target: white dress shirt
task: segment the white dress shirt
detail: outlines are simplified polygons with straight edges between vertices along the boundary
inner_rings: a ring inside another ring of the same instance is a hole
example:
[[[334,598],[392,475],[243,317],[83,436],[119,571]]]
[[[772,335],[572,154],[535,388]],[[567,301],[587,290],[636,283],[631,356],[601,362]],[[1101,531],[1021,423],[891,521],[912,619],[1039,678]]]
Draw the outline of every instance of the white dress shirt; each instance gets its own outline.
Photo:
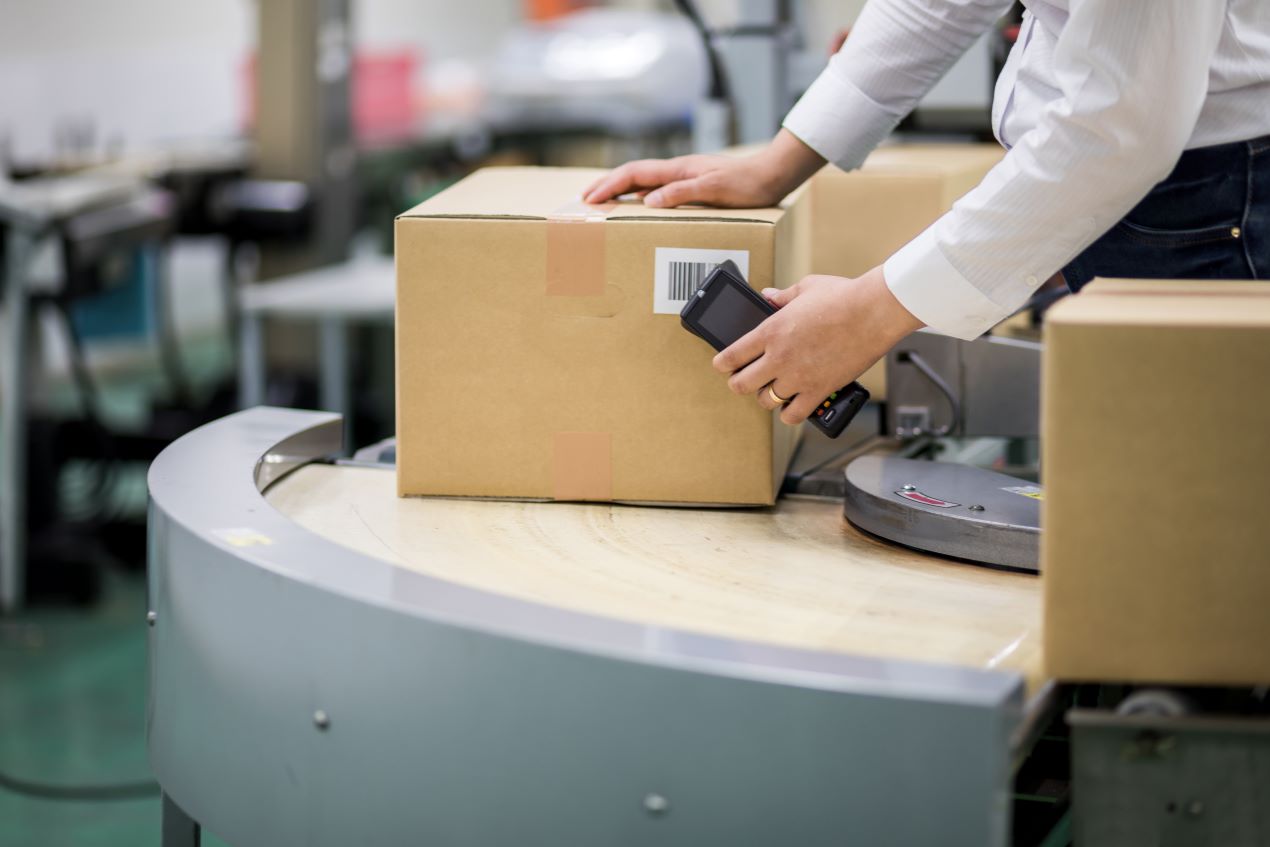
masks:
[[[960,338],[974,338],[1023,305],[1038,286],[1119,221],[1171,171],[1183,150],[1270,135],[1270,0],[1024,0],[1029,11],[994,91],[993,130],[1009,152],[982,182],[933,225],[884,263],[889,289],[914,316],[938,331]],[[828,160],[845,169],[854,169],[980,35],[1009,8],[1009,0],[870,0],[844,46],[785,119],[785,127]]]

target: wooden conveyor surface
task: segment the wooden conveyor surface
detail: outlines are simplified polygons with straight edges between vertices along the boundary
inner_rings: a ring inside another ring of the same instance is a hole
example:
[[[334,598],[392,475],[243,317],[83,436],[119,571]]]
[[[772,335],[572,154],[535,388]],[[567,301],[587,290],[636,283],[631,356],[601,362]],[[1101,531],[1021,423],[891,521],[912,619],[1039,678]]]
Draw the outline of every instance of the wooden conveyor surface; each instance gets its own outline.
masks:
[[[789,498],[766,510],[714,510],[552,503],[499,502],[455,499],[398,499],[391,470],[309,464],[275,484],[266,494],[269,502],[292,520],[330,541],[429,575],[495,592],[608,617],[752,641],[763,641],[801,648],[1009,670],[1022,674],[1032,692],[1041,683],[1040,582],[1036,576],[963,564],[896,547],[863,534],[843,520],[840,502]]]

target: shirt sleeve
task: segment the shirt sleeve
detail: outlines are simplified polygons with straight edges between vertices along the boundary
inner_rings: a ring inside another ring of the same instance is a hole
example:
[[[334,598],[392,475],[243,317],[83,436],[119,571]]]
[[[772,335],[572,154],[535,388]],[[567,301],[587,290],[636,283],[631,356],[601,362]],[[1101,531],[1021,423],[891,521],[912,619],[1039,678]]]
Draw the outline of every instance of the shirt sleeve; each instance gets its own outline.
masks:
[[[931,227],[885,262],[884,273],[891,291],[914,316],[936,330],[965,340],[976,337],[1023,305],[1036,288],[1110,228],[1171,171],[1192,134],[1207,94],[1209,68],[1224,26],[1226,0],[1073,0],[1069,17],[1058,38],[1053,57],[1054,82],[1060,93],[985,179]]]
[[[1010,0],[870,0],[863,9],[842,49],[837,53],[784,120],[783,126],[828,161],[848,170],[856,168],[981,35],[1010,7]]]

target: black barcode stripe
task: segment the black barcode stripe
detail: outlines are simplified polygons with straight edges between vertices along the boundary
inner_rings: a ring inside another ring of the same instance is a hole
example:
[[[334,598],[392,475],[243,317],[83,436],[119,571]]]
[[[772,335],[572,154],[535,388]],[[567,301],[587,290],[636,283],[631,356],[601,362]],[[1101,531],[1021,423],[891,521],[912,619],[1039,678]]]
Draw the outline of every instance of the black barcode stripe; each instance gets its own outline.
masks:
[[[669,266],[669,300],[686,301],[698,290],[710,272],[717,267],[719,263],[705,262],[692,262],[670,261]]]

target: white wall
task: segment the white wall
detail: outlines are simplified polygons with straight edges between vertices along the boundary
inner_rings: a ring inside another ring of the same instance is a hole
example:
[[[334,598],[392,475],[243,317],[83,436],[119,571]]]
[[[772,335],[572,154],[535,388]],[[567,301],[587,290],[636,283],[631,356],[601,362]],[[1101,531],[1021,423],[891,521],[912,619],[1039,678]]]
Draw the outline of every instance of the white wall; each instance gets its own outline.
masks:
[[[4,0],[0,20],[0,150],[6,137],[17,158],[46,156],[53,151],[56,129],[70,120],[91,122],[99,145],[117,139],[130,149],[173,139],[228,135],[240,131],[243,111],[243,62],[255,47],[256,3],[269,0]],[[355,0],[353,25],[359,45],[372,49],[418,48],[425,62],[460,56],[481,56],[491,51],[505,30],[520,20],[521,0]]]
[[[228,134],[238,128],[240,66],[254,39],[254,5],[248,0],[112,0],[5,0],[0,22],[0,136],[8,136],[17,155],[42,155],[51,150],[56,126],[68,120],[90,120],[100,142],[116,139],[138,144],[165,138]]]
[[[98,145],[117,140],[130,149],[172,139],[228,135],[239,131],[243,112],[243,62],[254,48],[256,3],[269,0],[4,0],[0,20],[0,151],[6,138],[18,158],[44,157],[53,151],[56,129],[70,120],[91,123]],[[353,0],[355,33],[360,46],[372,49],[418,48],[426,64],[458,57],[473,58],[489,55],[505,32],[521,20],[522,0]],[[808,44],[822,49],[835,29],[854,19],[864,0],[800,0],[808,25]],[[744,0],[700,0],[702,11],[712,23],[729,21]],[[611,4],[669,9],[667,0],[613,0]]]
[[[413,45],[422,49],[424,61],[455,58],[475,58],[489,55],[505,32],[522,20],[522,0],[353,0],[353,30],[358,43],[370,48],[390,48]]]

